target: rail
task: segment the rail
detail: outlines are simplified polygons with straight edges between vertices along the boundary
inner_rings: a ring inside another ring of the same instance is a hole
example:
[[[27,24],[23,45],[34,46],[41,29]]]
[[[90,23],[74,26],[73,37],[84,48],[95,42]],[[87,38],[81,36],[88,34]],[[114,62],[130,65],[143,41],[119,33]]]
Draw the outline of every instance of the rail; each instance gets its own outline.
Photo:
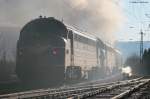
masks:
[[[99,84],[98,81],[90,83],[88,83],[81,85],[75,86],[65,87],[54,89],[43,89],[35,90],[24,92],[15,93],[3,95],[0,95],[0,99],[22,99],[35,98],[42,99],[40,98],[48,99],[46,98],[55,99],[62,99],[66,98],[70,99],[74,99],[78,98],[79,99],[91,97],[98,94],[103,93],[110,90],[124,86],[126,86],[138,84],[138,86],[137,86],[131,90],[130,91],[126,91],[123,93],[112,98],[115,99],[119,99],[119,97],[122,97],[134,91],[140,87],[148,83],[150,81],[148,80],[143,80],[143,77],[142,77],[135,79],[131,80],[121,81],[113,82],[111,83]]]

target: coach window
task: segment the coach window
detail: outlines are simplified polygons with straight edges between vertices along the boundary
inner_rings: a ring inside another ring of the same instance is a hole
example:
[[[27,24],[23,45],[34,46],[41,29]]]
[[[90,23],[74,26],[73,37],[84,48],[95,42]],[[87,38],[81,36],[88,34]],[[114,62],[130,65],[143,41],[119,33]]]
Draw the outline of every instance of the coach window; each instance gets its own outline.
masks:
[[[78,35],[74,34],[74,38],[77,42],[77,36]]]
[[[66,54],[69,54],[69,50],[67,48],[66,50]]]
[[[86,50],[88,50],[88,40],[90,39],[87,39],[86,42]]]
[[[77,40],[77,49],[79,46],[79,42]]]
[[[79,41],[82,42],[82,38],[83,37],[79,36]]]
[[[76,41],[75,44],[76,48],[78,48],[78,41]]]

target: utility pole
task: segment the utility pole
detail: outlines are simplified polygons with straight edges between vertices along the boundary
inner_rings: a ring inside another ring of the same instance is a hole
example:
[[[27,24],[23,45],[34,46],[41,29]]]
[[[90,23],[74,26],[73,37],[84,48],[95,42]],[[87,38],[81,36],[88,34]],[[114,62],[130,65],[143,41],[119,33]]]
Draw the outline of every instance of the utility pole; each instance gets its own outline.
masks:
[[[141,34],[140,47],[140,62],[142,65],[143,61],[143,36],[144,34],[142,30],[141,29],[140,36]],[[145,0],[133,0],[129,3],[136,4],[148,4],[149,2]]]
[[[141,29],[140,36],[141,34],[140,46],[140,62],[143,63],[143,36],[144,34],[142,30]]]

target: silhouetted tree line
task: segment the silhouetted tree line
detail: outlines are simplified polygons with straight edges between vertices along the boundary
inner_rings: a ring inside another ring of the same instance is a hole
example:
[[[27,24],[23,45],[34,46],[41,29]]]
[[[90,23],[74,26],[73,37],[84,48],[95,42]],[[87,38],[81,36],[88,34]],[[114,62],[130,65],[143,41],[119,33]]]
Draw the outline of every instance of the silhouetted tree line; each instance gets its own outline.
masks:
[[[142,63],[143,63],[144,74],[150,75],[150,47],[149,49],[145,49],[144,51]]]
[[[15,60],[12,60],[10,60],[10,59],[7,54],[8,54],[7,45],[7,40],[6,40],[4,35],[2,34],[4,33],[0,33],[0,83],[5,82],[9,81],[8,82],[12,79],[12,75],[16,74],[15,73]],[[14,50],[12,50],[13,55],[14,59],[15,59],[15,54],[16,54]]]
[[[3,55],[0,59],[0,83],[3,82],[4,82],[10,81],[12,75],[15,74],[15,62],[10,60],[7,60],[6,57],[6,53],[3,53]]]
[[[142,59],[140,59],[140,57],[138,55],[134,54],[127,58],[126,62],[125,60],[125,65],[128,66],[130,66],[132,68],[132,72],[135,74],[150,75],[150,47],[149,49],[145,49],[144,52]]]

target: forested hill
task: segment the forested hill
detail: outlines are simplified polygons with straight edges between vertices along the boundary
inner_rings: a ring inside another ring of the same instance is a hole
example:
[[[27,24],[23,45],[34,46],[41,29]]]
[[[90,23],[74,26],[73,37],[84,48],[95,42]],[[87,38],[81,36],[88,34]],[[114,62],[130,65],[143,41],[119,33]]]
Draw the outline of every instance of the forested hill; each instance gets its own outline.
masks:
[[[126,58],[134,54],[139,55],[140,51],[140,42],[138,41],[131,41],[125,42],[121,41],[116,43],[116,47],[121,51],[124,58],[125,61],[126,59]],[[150,48],[150,41],[144,41],[144,46],[143,44],[144,48],[144,49],[149,48]]]

